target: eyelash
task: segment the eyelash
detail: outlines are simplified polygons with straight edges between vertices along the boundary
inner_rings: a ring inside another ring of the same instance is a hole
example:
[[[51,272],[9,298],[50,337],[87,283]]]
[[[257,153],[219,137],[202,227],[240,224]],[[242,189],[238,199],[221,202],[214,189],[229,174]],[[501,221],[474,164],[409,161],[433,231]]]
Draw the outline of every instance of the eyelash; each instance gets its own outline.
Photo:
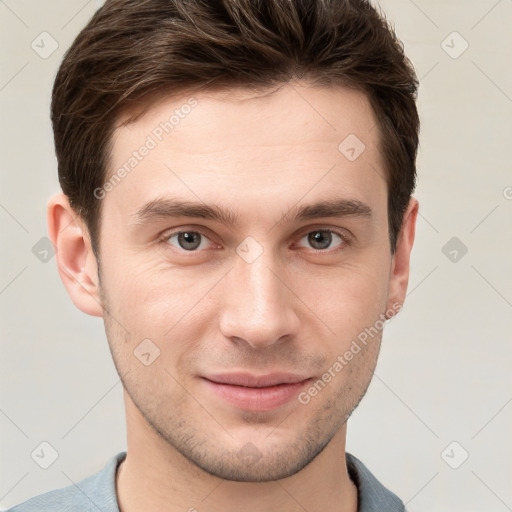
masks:
[[[299,240],[300,240],[310,233],[321,232],[334,234],[340,237],[342,241],[342,246],[335,249],[317,249],[311,248],[310,250],[315,254],[329,254],[327,253],[342,251],[344,246],[348,246],[351,245],[351,239],[345,232],[339,231],[329,228],[320,228],[310,229],[301,233]],[[169,245],[168,240],[172,237],[186,232],[199,234],[212,242],[209,235],[197,228],[188,230],[186,229],[181,229],[177,231],[166,232],[159,238],[159,242]],[[172,246],[178,252],[192,254],[202,252],[198,250],[189,251]]]

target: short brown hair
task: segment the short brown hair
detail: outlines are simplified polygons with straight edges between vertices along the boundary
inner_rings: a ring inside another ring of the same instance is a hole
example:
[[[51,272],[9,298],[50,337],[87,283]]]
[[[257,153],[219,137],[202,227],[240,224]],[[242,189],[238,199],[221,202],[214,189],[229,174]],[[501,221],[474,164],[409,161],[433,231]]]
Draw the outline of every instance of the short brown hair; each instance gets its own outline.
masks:
[[[416,104],[418,82],[412,65],[403,52],[403,46],[384,17],[367,0],[106,0],[75,40],[63,59],[53,87],[51,111],[60,183],[73,208],[84,221],[89,231],[94,252],[98,257],[101,202],[93,193],[106,179],[115,122],[120,113],[155,93],[174,93],[218,88],[243,87],[254,89],[270,88],[300,77],[315,85],[345,85],[366,92],[375,112],[380,132],[380,144],[386,167],[388,194],[388,217],[391,252],[394,253],[405,210],[415,186],[419,122]]]

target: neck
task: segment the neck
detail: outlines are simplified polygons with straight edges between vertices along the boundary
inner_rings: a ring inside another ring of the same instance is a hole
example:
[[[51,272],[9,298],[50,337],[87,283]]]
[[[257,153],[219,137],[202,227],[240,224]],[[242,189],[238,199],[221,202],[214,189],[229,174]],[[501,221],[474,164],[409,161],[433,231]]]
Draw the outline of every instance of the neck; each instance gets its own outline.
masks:
[[[345,457],[346,424],[336,433],[321,453],[299,472],[287,478],[266,482],[237,482],[225,480],[209,474],[191,462],[155,432],[145,421],[134,404],[127,401],[127,456],[118,469],[116,476],[116,489],[120,512],[134,512],[138,510],[151,510],[155,512],[204,512],[222,512],[241,509],[245,512],[265,512],[269,510],[279,510],[283,512],[316,511],[357,512],[357,489],[348,474]]]

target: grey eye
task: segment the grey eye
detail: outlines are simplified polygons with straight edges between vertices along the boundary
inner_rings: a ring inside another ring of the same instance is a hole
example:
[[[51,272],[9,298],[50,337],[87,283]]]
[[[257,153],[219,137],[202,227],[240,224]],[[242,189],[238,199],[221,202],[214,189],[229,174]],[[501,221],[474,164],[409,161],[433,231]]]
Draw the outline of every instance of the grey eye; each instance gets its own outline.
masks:
[[[198,232],[190,231],[182,231],[173,234],[168,237],[168,242],[178,248],[187,251],[194,251],[200,248],[203,248],[205,241],[208,240],[205,236]],[[172,242],[173,239],[176,240],[178,245]]]
[[[330,248],[337,237],[342,244],[345,240],[340,235],[333,231],[329,230],[314,230],[309,233],[302,238],[307,240],[308,246],[316,250],[324,250]]]
[[[325,249],[329,247],[332,241],[332,233],[325,231],[315,231],[308,234],[308,242],[310,242],[313,248],[318,249]]]

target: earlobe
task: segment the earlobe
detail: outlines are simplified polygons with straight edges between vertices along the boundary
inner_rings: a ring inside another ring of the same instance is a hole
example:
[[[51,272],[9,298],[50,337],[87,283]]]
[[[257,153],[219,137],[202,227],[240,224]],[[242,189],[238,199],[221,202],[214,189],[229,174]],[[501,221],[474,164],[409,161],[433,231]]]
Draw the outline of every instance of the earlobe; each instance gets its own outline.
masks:
[[[74,304],[82,311],[93,316],[103,316],[103,310],[99,291],[98,268],[96,258],[92,250],[88,231],[84,223],[70,205],[66,195],[60,193],[51,198],[47,207],[47,217],[49,236],[56,249],[56,259],[59,273],[64,285]]]
[[[418,201],[412,197],[404,214],[402,225],[397,241],[396,250],[392,260],[387,307],[391,310],[397,309],[396,304],[403,305],[406,295],[409,280],[410,258],[415,236],[415,230],[416,222],[419,206]]]

